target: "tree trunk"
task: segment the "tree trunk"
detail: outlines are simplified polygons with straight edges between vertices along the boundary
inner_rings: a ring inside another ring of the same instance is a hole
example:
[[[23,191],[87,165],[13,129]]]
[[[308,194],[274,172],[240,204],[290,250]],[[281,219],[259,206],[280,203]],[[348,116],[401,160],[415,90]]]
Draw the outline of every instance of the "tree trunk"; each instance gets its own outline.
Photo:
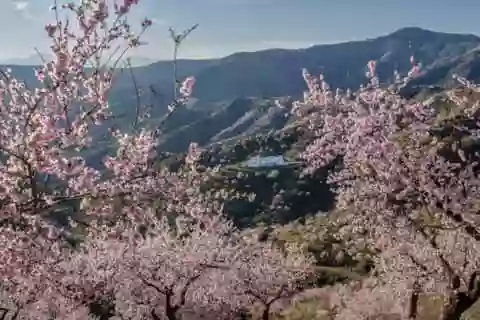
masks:
[[[410,320],[413,320],[417,318],[418,308],[419,298],[420,288],[417,281],[415,281],[412,294],[411,294],[410,298],[409,317]]]
[[[178,310],[178,308],[172,305],[172,300],[171,302],[172,296],[171,294],[167,294],[166,297],[166,306],[165,304],[166,310],[166,316],[168,320],[177,320],[177,318],[176,314]]]
[[[473,305],[476,301],[478,297],[473,298],[464,293],[460,293],[455,296],[455,301],[454,301],[449,305],[446,313],[443,320],[459,320],[462,314]]]
[[[268,304],[266,304],[262,314],[262,320],[269,320],[270,310],[270,303]]]

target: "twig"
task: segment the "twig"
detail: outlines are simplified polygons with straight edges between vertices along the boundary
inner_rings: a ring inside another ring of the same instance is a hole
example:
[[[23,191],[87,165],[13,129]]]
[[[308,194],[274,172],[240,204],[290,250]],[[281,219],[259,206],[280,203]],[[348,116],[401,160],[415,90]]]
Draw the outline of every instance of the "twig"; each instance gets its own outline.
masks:
[[[138,124],[140,108],[140,98],[139,91],[136,79],[133,71],[131,62],[130,58],[127,58],[127,66],[133,82],[134,86],[135,93],[136,99],[136,105],[135,118],[132,127],[133,132],[136,128]]]
[[[179,82],[177,74],[177,68],[178,54],[179,48],[181,44],[191,32],[195,30],[199,25],[198,23],[193,26],[185,30],[180,34],[176,34],[174,30],[170,26],[169,30],[171,38],[174,43],[173,58],[173,70],[174,92],[174,101],[178,101],[178,92]]]

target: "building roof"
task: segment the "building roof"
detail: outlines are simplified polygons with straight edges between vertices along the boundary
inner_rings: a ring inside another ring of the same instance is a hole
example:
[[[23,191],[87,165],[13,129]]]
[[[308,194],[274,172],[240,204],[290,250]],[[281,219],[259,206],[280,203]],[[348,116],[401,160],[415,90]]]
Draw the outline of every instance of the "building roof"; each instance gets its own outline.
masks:
[[[256,156],[252,158],[251,158],[244,163],[245,166],[252,167],[269,167],[274,166],[285,165],[286,163],[282,155],[279,155],[275,156]]]

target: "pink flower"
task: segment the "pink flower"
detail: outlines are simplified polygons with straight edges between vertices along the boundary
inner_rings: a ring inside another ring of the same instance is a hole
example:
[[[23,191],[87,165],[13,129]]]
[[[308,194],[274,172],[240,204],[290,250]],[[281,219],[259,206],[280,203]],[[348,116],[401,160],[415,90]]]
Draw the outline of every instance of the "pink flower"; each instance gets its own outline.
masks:
[[[35,72],[36,76],[39,81],[43,82],[45,77],[44,72],[40,70],[35,70]]]
[[[196,81],[196,79],[192,76],[188,77],[183,81],[183,82],[180,89],[180,93],[186,98],[190,97],[191,96],[193,92],[193,88]]]
[[[372,60],[370,60],[367,65],[368,67],[370,76],[373,77],[375,75],[376,69],[376,61]]]
[[[138,1],[140,0],[125,0],[124,3],[124,5],[128,7],[129,6],[133,5],[134,4],[138,4]]]
[[[145,18],[142,22],[141,26],[145,28],[151,26],[152,24],[152,20]]]
[[[49,24],[45,26],[45,29],[49,37],[53,37],[55,33],[56,29],[57,31],[57,26],[55,25]]]
[[[192,164],[196,162],[200,159],[202,152],[199,147],[198,143],[194,142],[191,142],[188,149],[188,153],[185,161],[189,164]]]

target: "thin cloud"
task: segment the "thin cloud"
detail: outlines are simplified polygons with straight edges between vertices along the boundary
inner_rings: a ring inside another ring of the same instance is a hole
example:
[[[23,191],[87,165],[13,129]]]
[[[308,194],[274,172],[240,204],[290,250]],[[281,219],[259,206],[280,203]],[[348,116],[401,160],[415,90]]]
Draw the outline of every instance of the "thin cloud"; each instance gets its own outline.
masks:
[[[25,1],[14,1],[13,3],[15,11],[21,12],[22,16],[26,19],[31,20],[33,19],[33,15],[31,13],[29,9],[29,2]]]
[[[254,43],[255,47],[271,48],[273,48],[296,49],[305,48],[315,45],[314,43],[305,41],[285,40],[263,40],[256,43]]]
[[[160,18],[155,18],[155,17],[150,20],[156,25],[166,25],[169,23],[165,20]]]
[[[24,11],[28,9],[29,3],[25,1],[15,1],[17,2],[13,2],[14,6],[17,11]]]

